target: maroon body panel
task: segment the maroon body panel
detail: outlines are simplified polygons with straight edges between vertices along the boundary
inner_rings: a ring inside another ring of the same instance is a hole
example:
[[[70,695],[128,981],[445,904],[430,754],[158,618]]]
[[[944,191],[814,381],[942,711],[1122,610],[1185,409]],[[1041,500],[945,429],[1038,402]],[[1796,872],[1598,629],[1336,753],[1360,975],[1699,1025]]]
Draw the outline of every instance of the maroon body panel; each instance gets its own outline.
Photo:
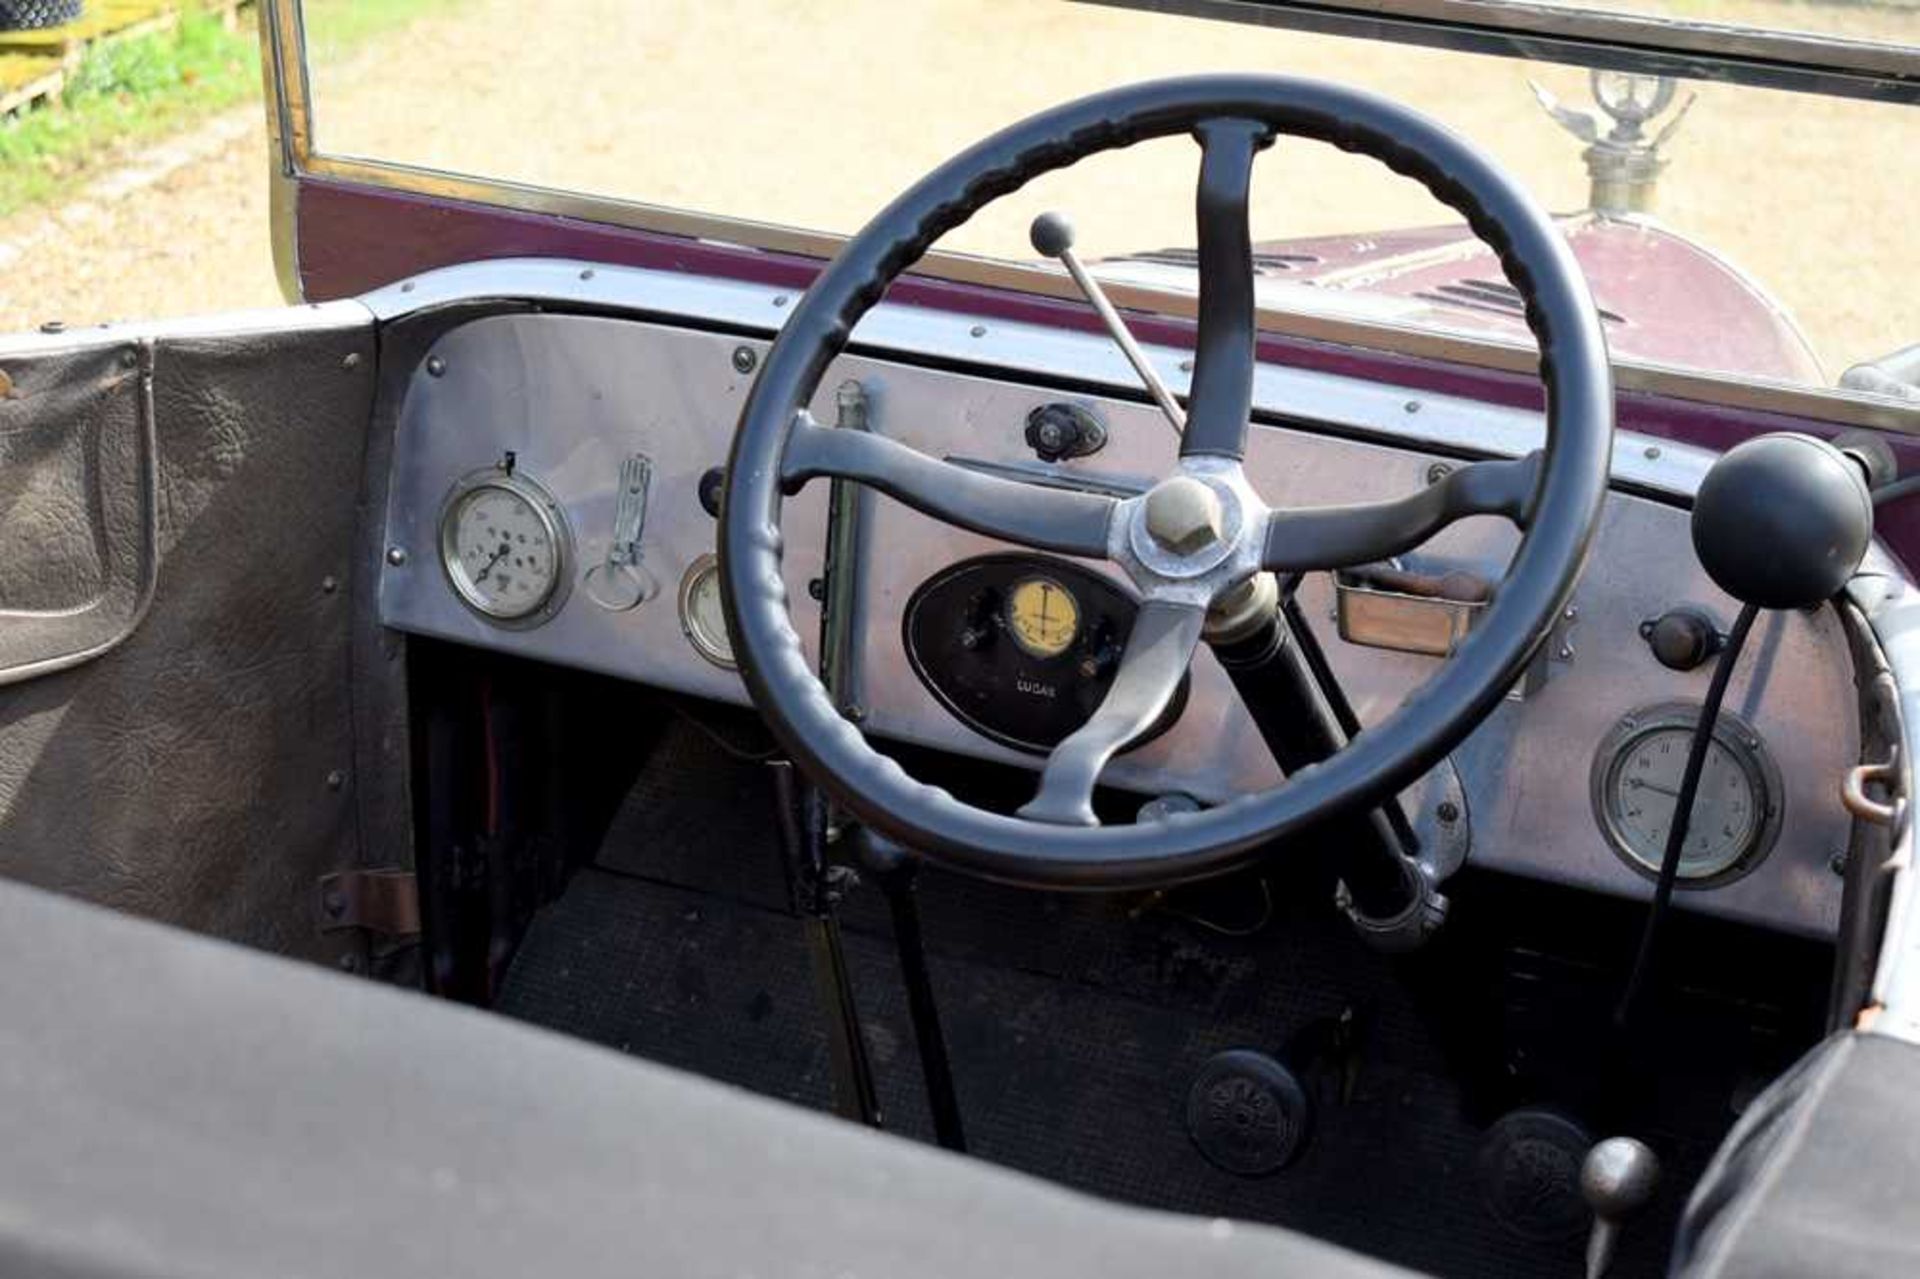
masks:
[[[299,275],[306,300],[321,301],[356,296],[411,275],[480,259],[547,257],[697,274],[803,290],[822,264],[811,258],[308,177],[298,183],[297,224]],[[1257,352],[1261,361],[1510,406],[1540,408],[1543,388],[1531,376],[1280,335],[1262,334]],[[1717,450],[1768,431],[1795,430],[1830,436],[1833,428],[1815,420],[1623,390],[1618,399],[1618,424],[1624,429]],[[999,319],[1099,332],[1099,321],[1083,303],[909,275],[889,290],[889,301]],[[1920,564],[1920,500],[1884,512],[1879,533],[1908,565]],[[1134,315],[1129,319],[1141,340],[1178,347],[1193,345],[1193,323],[1171,317]],[[1920,468],[1920,440],[1889,436],[1904,471]]]
[[[1654,222],[1581,213],[1557,219],[1584,272],[1602,315],[1610,351],[1629,360],[1802,384],[1825,384],[1811,347],[1781,308],[1757,283],[1722,258]],[[1413,323],[1521,340],[1528,336],[1518,297],[1504,279],[1490,250],[1460,226],[1272,242],[1258,247],[1273,256],[1268,274],[1319,288],[1397,297],[1426,307]]]

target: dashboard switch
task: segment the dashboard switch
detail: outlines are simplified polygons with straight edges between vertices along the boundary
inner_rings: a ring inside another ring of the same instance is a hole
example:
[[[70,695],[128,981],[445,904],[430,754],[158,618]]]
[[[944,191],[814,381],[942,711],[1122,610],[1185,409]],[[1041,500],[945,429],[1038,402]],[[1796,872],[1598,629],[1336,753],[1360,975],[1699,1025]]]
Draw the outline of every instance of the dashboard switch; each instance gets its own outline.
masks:
[[[1704,664],[1721,650],[1725,639],[1712,618],[1697,608],[1682,606],[1667,611],[1657,618],[1641,623],[1640,632],[1655,657],[1662,665],[1677,671],[1690,671]]]
[[[697,494],[702,509],[711,517],[718,519],[721,512],[722,499],[726,483],[726,471],[724,467],[714,466],[703,473],[698,481]]]
[[[1107,433],[1103,424],[1087,409],[1066,402],[1055,402],[1039,406],[1027,415],[1025,431],[1026,442],[1043,462],[1052,462],[1091,455],[1101,450],[1107,442]]]

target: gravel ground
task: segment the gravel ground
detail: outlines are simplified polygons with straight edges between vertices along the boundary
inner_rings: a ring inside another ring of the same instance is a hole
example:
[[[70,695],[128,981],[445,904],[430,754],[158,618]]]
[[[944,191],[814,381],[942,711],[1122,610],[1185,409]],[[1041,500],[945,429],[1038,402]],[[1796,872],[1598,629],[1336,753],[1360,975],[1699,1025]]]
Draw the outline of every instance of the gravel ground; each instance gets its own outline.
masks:
[[[316,125],[321,146],[794,224],[853,228],[921,171],[998,125],[1067,96],[1132,79],[1199,69],[1267,69],[1326,75],[1402,98],[1486,146],[1557,209],[1585,203],[1579,146],[1533,105],[1525,80],[1538,79],[1567,101],[1586,100],[1579,71],[1088,6],[1017,0],[840,0],[830,7],[793,0],[574,0],[544,7],[534,28],[520,0],[472,0],[343,65],[315,67]],[[1762,279],[1807,330],[1832,370],[1920,337],[1920,292],[1911,287],[1920,247],[1909,204],[1920,183],[1920,111],[1702,84],[1662,185],[1662,215]],[[255,111],[240,111],[185,141],[186,160],[116,200],[92,193],[54,216],[0,223],[0,331],[60,318],[70,323],[270,304],[278,300],[267,241],[264,144]],[[1040,207],[1069,208],[1091,255],[1191,241],[1192,145],[1164,141],[1048,178],[949,238],[949,248],[1026,256],[1023,226]],[[1322,146],[1279,146],[1261,165],[1254,231],[1263,238],[1438,221],[1441,210],[1413,185]],[[1820,12],[1866,36],[1913,40],[1920,18],[1897,10]],[[1779,13],[1761,0],[1726,0],[1726,16]]]

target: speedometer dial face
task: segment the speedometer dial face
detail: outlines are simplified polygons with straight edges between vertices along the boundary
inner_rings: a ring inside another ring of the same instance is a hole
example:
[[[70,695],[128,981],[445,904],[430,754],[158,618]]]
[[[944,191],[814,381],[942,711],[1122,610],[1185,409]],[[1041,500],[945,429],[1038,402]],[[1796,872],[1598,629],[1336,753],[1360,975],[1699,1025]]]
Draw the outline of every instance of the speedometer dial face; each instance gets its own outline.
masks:
[[[1034,576],[1016,583],[1009,592],[1006,610],[1007,628],[1017,644],[1032,655],[1044,658],[1057,657],[1071,646],[1079,631],[1079,607],[1074,597],[1064,586],[1048,577]]]
[[[543,621],[557,605],[567,561],[566,537],[555,505],[542,489],[523,477],[496,470],[467,477],[456,489],[443,511],[441,534],[442,565],[451,586],[466,605],[490,620],[506,623]]]
[[[1611,845],[1628,864],[1645,874],[1657,874],[1675,818],[1698,709],[1690,704],[1670,704],[1638,711],[1624,718],[1609,735],[1596,758],[1593,783],[1596,813]],[[1679,862],[1678,879],[1697,886],[1723,882],[1751,870],[1769,850],[1780,820],[1779,778],[1757,734],[1738,717],[1723,711],[1708,746]]]

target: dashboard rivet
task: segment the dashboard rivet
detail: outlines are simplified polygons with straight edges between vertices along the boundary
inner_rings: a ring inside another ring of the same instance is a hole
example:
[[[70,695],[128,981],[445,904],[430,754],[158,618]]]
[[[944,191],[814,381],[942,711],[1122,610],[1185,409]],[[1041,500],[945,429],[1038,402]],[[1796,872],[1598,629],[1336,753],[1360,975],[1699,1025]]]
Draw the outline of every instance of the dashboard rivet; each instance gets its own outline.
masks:
[[[1647,446],[1643,452],[1643,456],[1648,460],[1657,460],[1661,455],[1661,449],[1656,446]]]
[[[1829,868],[1835,876],[1844,877],[1848,868],[1849,856],[1846,850],[1842,850],[1832,854],[1829,861]]]
[[[810,598],[817,602],[824,600],[826,591],[824,577],[815,577],[808,580],[807,591]]]
[[[406,564],[408,555],[405,549],[398,546],[388,548],[385,559],[389,565],[397,567]]]
[[[744,374],[752,372],[757,365],[757,355],[752,348],[745,346],[739,346],[733,350],[731,358],[732,367],[738,372]]]
[[[336,593],[338,589],[338,581],[336,577],[329,575],[324,577],[321,584],[321,588],[324,594],[332,595]]]
[[[360,353],[352,352],[344,356],[342,363],[343,368],[350,370],[357,368],[361,361]]]
[[[987,332],[986,326],[982,325],[973,325],[969,331],[971,336],[975,338],[980,338],[985,336]]]
[[[1435,462],[1428,467],[1426,473],[1426,483],[1430,485],[1436,484],[1445,479],[1448,475],[1452,474],[1454,469],[1452,465],[1444,462]]]
[[[426,370],[429,375],[436,378],[443,376],[446,371],[446,361],[440,356],[430,356],[426,362]]]
[[[1460,815],[1458,806],[1453,801],[1441,801],[1436,810],[1436,815],[1441,824],[1451,824],[1457,821]]]
[[[338,791],[345,785],[345,775],[342,770],[336,769],[328,772],[325,779],[328,789]]]
[[[596,272],[591,268],[581,270],[579,278],[583,281],[589,281],[595,278]]]
[[[1405,412],[1409,414],[1416,414],[1421,411],[1422,404],[1416,400],[1408,400],[1403,407]]]
[[[774,297],[772,301],[772,305],[777,308],[784,308],[787,304],[789,299],[787,294],[779,294]]]

